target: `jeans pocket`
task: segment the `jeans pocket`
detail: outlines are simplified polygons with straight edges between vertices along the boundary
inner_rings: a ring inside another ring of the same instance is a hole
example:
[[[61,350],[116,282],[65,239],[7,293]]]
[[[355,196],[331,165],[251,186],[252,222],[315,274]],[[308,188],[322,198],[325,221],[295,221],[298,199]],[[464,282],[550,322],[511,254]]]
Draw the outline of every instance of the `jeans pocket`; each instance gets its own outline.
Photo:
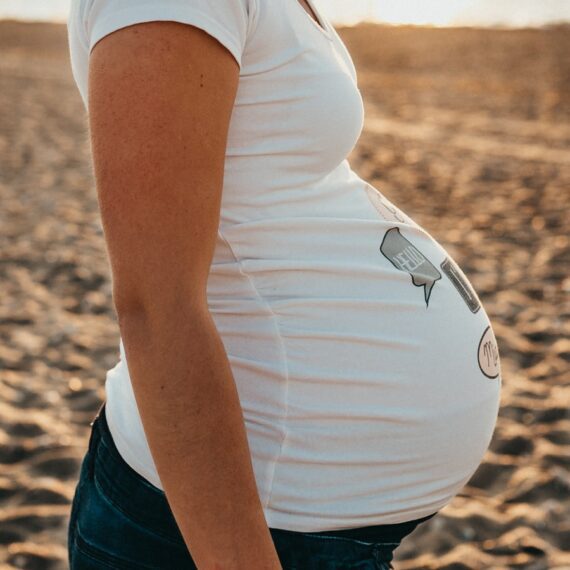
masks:
[[[180,534],[176,535],[177,527],[169,517],[170,511],[165,499],[158,492],[150,493],[148,484],[144,485],[141,479],[133,478],[131,471],[116,451],[109,449],[113,445],[102,418],[100,408],[92,423],[87,453],[84,458],[72,505],[68,535],[69,564],[71,570],[102,569],[133,570],[178,568],[192,570],[196,568]],[[140,514],[139,519],[132,514]],[[172,534],[160,535],[168,531]]]
[[[185,549],[186,545],[168,501],[165,492],[153,485],[132,468],[120,455],[108,433],[103,433],[93,460],[93,483],[97,492],[115,511],[135,525],[145,528],[149,534],[154,534],[159,539],[180,548]]]
[[[143,525],[133,520],[108,499],[98,483],[96,475],[94,479],[87,481],[81,490],[81,502],[76,514],[75,530],[70,547],[71,555],[71,570],[81,570],[85,568],[114,568],[118,570],[143,570],[148,569],[159,570],[164,569],[197,570],[184,543],[180,544],[160,536]]]

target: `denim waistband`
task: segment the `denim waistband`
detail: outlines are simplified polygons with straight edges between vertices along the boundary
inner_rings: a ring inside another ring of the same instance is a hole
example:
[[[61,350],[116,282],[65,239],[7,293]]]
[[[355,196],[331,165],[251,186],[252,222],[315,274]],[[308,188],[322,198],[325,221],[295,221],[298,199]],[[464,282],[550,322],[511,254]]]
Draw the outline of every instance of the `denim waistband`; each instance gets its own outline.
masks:
[[[96,457],[91,453],[91,470],[97,460],[98,481],[106,495],[119,504],[126,504],[133,515],[144,515],[144,520],[159,534],[173,536],[182,541],[181,535],[167,500],[165,492],[154,485],[128,465],[122,457],[113,440],[105,414],[105,402],[103,402],[91,424],[93,428],[89,440],[89,452],[96,448]],[[350,538],[366,542],[399,543],[421,523],[435,516],[436,512],[425,517],[395,524],[385,524],[345,529],[308,532],[302,532],[308,535],[323,535]],[[283,532],[296,532],[283,529],[277,529]]]

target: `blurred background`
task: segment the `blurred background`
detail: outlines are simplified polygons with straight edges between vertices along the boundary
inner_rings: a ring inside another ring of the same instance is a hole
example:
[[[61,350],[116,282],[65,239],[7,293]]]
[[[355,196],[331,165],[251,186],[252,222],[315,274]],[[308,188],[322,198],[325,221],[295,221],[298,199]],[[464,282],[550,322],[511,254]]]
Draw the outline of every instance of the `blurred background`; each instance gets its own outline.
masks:
[[[566,21],[570,20],[570,2],[565,0],[369,0],[320,0],[318,4],[329,19],[336,25],[350,25],[363,21],[397,24],[446,25],[480,25],[533,26]],[[0,18],[12,18],[32,20],[66,21],[70,0],[0,0]]]
[[[492,321],[499,344],[503,379],[502,405],[495,435],[482,464],[463,491],[434,519],[416,530],[395,553],[398,570],[529,569],[570,569],[570,275],[570,0],[313,0],[333,22],[354,59],[367,112],[363,134],[349,158],[353,168],[423,226],[450,251],[475,286]],[[86,115],[70,72],[66,32],[67,2],[63,0],[0,0],[0,569],[65,569],[69,509],[93,416],[104,398],[105,373],[118,362],[118,329],[111,299],[110,276],[90,164]]]

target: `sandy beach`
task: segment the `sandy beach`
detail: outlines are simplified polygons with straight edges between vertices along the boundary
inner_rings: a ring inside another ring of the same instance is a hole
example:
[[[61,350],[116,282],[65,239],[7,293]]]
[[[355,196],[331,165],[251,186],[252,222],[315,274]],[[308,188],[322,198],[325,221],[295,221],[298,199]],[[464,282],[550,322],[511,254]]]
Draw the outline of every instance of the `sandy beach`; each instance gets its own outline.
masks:
[[[570,27],[520,30],[440,29],[362,25],[338,29],[354,60],[367,111],[364,132],[349,158],[353,167],[432,234],[452,254],[472,282],[489,314],[499,343],[503,382],[501,409],[495,434],[481,466],[460,494],[434,518],[407,537],[395,554],[397,570],[570,569],[570,57]],[[0,21],[0,569],[63,570],[67,567],[66,535],[70,505],[93,416],[104,398],[105,374],[119,359],[117,319],[112,305],[110,275],[90,164],[86,115],[70,71],[65,25]]]

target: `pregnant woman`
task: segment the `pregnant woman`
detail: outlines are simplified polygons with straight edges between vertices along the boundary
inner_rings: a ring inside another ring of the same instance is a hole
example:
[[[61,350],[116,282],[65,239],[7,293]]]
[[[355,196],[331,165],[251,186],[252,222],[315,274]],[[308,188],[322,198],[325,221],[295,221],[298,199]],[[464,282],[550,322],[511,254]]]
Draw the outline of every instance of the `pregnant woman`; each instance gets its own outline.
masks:
[[[68,22],[72,70],[87,111],[96,187],[112,273],[113,295],[120,331],[120,360],[106,375],[106,399],[95,418],[71,509],[68,540],[71,569],[257,570],[392,569],[393,551],[407,534],[450,502],[477,469],[490,442],[499,408],[501,377],[496,338],[476,292],[454,260],[422,227],[352,170],[347,159],[362,130],[364,114],[353,61],[341,39],[315,3],[298,0],[73,0]]]

